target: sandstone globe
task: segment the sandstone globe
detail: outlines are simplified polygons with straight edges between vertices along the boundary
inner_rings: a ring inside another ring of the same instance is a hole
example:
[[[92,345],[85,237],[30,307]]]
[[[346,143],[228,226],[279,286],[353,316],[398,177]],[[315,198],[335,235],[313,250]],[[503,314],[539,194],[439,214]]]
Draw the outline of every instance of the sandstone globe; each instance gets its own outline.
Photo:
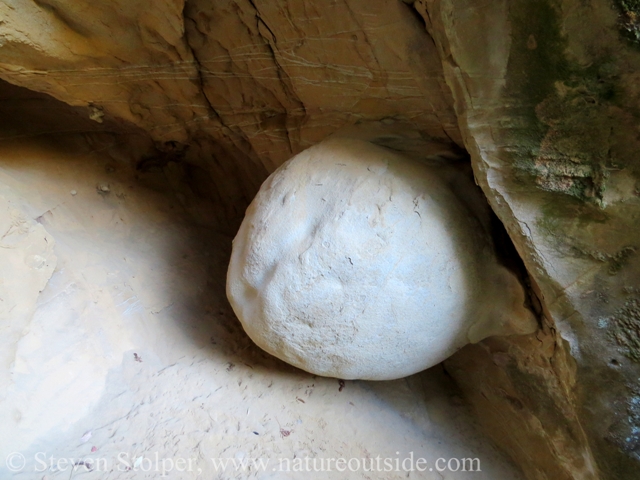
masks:
[[[525,307],[524,293],[515,276],[497,262],[481,197],[473,183],[447,167],[410,158],[366,141],[335,137],[308,149],[285,163],[266,180],[248,210],[234,242],[227,280],[227,295],[246,332],[257,345],[278,358],[314,374],[349,379],[387,380],[410,375],[439,363],[469,342],[475,342],[494,334],[522,333],[536,330],[532,315]]]

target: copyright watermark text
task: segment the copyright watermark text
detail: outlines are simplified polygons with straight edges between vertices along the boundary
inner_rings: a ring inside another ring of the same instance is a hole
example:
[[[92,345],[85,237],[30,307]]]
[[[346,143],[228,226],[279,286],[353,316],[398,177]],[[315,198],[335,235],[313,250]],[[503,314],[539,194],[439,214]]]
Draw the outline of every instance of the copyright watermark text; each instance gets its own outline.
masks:
[[[119,471],[124,472],[152,472],[161,477],[167,477],[173,472],[190,472],[196,476],[222,472],[320,472],[481,472],[480,458],[439,458],[431,461],[425,458],[416,456],[413,451],[403,458],[398,451],[395,457],[370,456],[365,458],[351,457],[324,458],[318,457],[268,458],[248,458],[240,453],[234,457],[199,458],[166,457],[157,452],[147,452],[135,455],[127,452],[119,452],[111,457],[87,456],[79,458],[70,456],[58,456],[45,452],[38,452],[28,457],[20,452],[13,452],[5,458],[5,467],[10,472],[62,472],[66,471],[101,472]]]

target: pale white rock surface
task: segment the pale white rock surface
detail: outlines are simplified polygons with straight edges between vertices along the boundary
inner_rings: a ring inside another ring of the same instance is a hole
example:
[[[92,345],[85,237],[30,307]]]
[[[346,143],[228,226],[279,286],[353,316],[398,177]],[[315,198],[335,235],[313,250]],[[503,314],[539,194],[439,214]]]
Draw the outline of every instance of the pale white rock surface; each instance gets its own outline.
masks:
[[[445,164],[435,166],[359,139],[331,138],[297,155],[269,177],[248,209],[244,221],[234,241],[226,288],[228,297],[246,332],[261,348],[283,360],[312,373],[347,379],[387,380],[410,375],[441,362],[463,346],[495,334],[531,333],[537,325],[524,305],[525,296],[514,274],[497,263],[486,217],[478,206],[483,203],[473,184],[460,179],[460,175],[448,175]]]

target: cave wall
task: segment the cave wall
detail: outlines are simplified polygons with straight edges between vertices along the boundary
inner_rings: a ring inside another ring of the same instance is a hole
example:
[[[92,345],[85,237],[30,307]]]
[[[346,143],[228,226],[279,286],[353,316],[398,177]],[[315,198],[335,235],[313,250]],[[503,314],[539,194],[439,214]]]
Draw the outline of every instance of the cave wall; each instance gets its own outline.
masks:
[[[160,171],[171,180],[177,195],[194,216],[204,222],[236,225],[262,180],[287,158],[342,128],[372,122],[432,140],[453,151],[463,147],[470,153],[476,179],[508,232],[528,271],[531,301],[540,318],[541,330],[529,337],[492,339],[464,349],[446,363],[496,440],[532,478],[634,478],[640,461],[639,272],[637,212],[638,200],[638,81],[640,54],[633,38],[634,13],[603,0],[522,0],[479,5],[468,0],[364,1],[161,1],[152,3],[115,1],[103,4],[81,0],[8,0],[0,6],[0,78],[73,105],[96,124],[133,132],[149,144],[149,151],[136,160],[141,171]]]
[[[105,2],[46,0],[10,0],[0,5],[0,78],[52,96],[71,105],[89,107],[96,122],[107,116],[121,119],[146,130],[162,150],[182,148],[190,163],[205,168],[211,177],[212,197],[229,206],[223,216],[238,219],[267,175],[288,158],[343,126],[370,120],[385,120],[452,144],[463,144],[436,47],[419,16],[402,2],[372,1],[303,2],[201,1],[158,1],[150,8],[145,2]]]
[[[601,478],[635,478],[640,460],[640,442],[638,341],[640,330],[637,298],[640,261],[637,255],[638,227],[638,92],[637,81],[640,58],[637,41],[630,41],[626,29],[630,16],[609,2],[548,1],[495,2],[489,9],[466,1],[424,1],[414,4],[422,13],[440,49],[447,82],[451,87],[465,144],[471,155],[475,174],[492,207],[504,223],[527,268],[544,307],[543,316],[556,340],[551,351],[542,358],[557,375],[559,383],[553,388],[530,370],[542,359],[530,354],[545,349],[530,349],[525,362],[514,360],[515,354],[502,358],[519,402],[537,412],[537,420],[552,437],[553,452],[559,452],[556,411],[569,419],[572,413],[560,408],[563,396],[576,405],[577,418],[588,438],[589,448],[574,452],[574,464],[562,478],[591,478],[590,450]],[[462,381],[470,391],[482,390],[482,378],[465,373]],[[515,350],[516,340],[500,347],[487,344],[480,355]],[[548,391],[554,402],[529,404],[539,388]],[[572,355],[568,365],[557,357],[564,348]],[[580,440],[579,430],[568,436]],[[567,374],[575,363],[575,377]]]

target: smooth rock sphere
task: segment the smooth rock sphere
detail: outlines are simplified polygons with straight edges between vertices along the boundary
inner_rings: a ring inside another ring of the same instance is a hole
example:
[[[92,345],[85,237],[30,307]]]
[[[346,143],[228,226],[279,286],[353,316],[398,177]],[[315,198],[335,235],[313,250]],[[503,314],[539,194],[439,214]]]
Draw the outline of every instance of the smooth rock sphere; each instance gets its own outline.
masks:
[[[410,375],[439,363],[469,342],[475,342],[494,334],[527,333],[537,328],[531,313],[524,306],[524,292],[513,274],[497,263],[486,220],[481,219],[474,202],[486,203],[470,180],[452,180],[447,168],[430,165],[361,140],[333,138],[308,149],[285,163],[267,179],[246,212],[246,216],[235,239],[227,279],[227,295],[247,334],[257,345],[274,356],[311,373],[345,379],[388,380]]]

